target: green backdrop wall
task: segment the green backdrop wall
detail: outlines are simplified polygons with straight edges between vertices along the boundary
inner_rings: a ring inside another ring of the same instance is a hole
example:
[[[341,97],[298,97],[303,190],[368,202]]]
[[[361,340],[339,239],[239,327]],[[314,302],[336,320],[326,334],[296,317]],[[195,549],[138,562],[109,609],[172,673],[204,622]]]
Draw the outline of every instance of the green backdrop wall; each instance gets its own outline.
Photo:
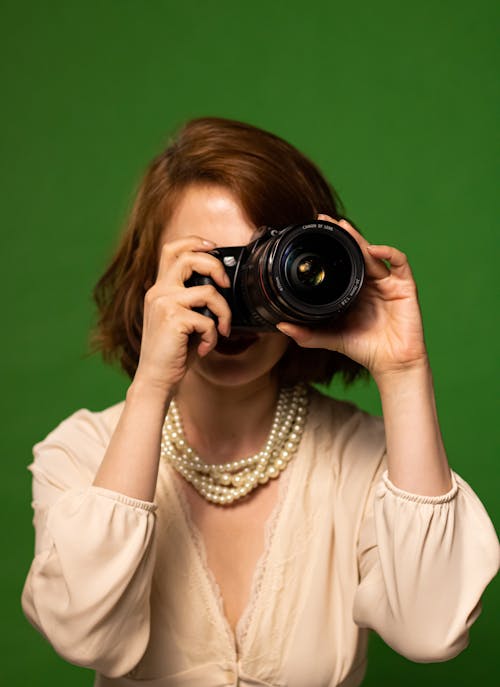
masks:
[[[94,313],[89,293],[111,254],[144,167],[179,124],[189,117],[210,114],[245,120],[278,133],[314,158],[339,191],[349,215],[373,242],[395,244],[407,253],[418,282],[443,431],[452,467],[473,486],[494,521],[498,523],[497,383],[496,259],[498,206],[493,189],[499,150],[494,127],[499,101],[495,79],[499,63],[494,38],[499,13],[493,1],[315,1],[191,2],[104,0],[29,2],[1,2],[2,139],[1,176],[3,197],[2,258],[3,301],[2,374],[4,553],[1,571],[3,592],[3,684],[14,686],[92,685],[93,672],[66,664],[22,616],[20,594],[33,552],[28,464],[32,445],[78,408],[101,409],[123,399],[128,379],[95,357],[85,358],[87,337]],[[483,612],[471,630],[471,645],[452,662],[417,665],[396,654],[374,634],[365,685],[493,685],[498,651],[498,581],[485,591]],[[380,413],[376,388],[368,383],[348,391],[334,386],[329,392],[352,399],[371,412]]]

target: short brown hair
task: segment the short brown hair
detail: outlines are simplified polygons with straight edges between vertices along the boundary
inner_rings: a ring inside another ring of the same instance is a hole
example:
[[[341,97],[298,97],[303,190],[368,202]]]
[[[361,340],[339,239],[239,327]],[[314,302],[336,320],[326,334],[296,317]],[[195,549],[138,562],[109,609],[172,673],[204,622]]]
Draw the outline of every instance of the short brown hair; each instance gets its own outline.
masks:
[[[257,226],[284,226],[288,224],[310,221],[320,212],[338,219],[344,216],[344,208],[338,195],[313,162],[282,138],[249,124],[222,118],[206,117],[191,120],[184,125],[162,153],[151,162],[141,183],[124,232],[109,265],[94,287],[92,294],[98,310],[98,319],[89,339],[90,353],[101,351],[105,363],[117,361],[128,376],[133,379],[139,362],[145,292],[156,280],[161,247],[160,240],[180,193],[190,184],[215,184],[224,186],[234,193],[251,222]],[[282,385],[290,385],[300,381],[328,383],[336,373],[340,373],[347,384],[367,372],[364,368],[344,355],[324,350],[299,348],[293,341],[277,366]]]

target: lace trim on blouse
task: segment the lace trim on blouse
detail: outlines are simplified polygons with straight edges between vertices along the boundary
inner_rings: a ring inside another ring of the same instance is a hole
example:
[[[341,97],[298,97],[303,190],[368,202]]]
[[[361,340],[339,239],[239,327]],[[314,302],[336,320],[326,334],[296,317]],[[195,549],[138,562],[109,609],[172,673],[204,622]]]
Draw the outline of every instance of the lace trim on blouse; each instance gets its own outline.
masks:
[[[171,483],[183,512],[187,526],[204,571],[208,580],[222,620],[231,649],[238,656],[242,654],[243,644],[246,638],[260,594],[264,575],[279,517],[284,505],[292,472],[298,455],[295,455],[287,469],[280,475],[277,501],[264,525],[264,549],[255,566],[247,604],[236,625],[234,634],[225,613],[222,592],[213,572],[208,565],[206,548],[200,531],[192,519],[190,507],[186,497],[180,486],[175,484],[174,469],[168,464],[168,469],[171,474]]]

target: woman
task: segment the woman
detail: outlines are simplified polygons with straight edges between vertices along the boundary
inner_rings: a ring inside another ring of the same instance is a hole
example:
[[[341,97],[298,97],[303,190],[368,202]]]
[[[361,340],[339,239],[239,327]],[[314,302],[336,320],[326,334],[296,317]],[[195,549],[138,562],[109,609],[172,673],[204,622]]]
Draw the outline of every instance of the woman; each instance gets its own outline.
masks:
[[[395,248],[369,244],[343,216],[341,203],[315,166],[288,143],[267,132],[230,120],[207,118],[190,121],[148,170],[117,253],[94,292],[100,315],[93,344],[110,361],[116,356],[131,380],[125,400],[100,412],[79,409],[34,446],[33,497],[36,550],[21,599],[26,616],[68,662],[96,669],[96,685],[201,685],[359,686],[365,673],[368,632],[371,627],[400,654],[418,662],[449,660],[467,647],[469,628],[481,612],[481,594],[500,566],[498,542],[490,519],[474,491],[449,467],[440,434],[415,284],[405,255]],[[354,307],[338,326],[312,330],[282,322],[274,333],[232,334],[229,305],[214,286],[185,286],[193,271],[211,277],[220,288],[229,285],[222,262],[208,252],[216,246],[246,245],[263,225],[281,226],[317,218],[335,222],[358,241],[366,262],[367,281]],[[368,369],[382,394],[383,421],[348,404],[322,396],[305,382],[327,381],[337,372],[350,382]],[[206,306],[217,316],[215,321],[198,311]]]

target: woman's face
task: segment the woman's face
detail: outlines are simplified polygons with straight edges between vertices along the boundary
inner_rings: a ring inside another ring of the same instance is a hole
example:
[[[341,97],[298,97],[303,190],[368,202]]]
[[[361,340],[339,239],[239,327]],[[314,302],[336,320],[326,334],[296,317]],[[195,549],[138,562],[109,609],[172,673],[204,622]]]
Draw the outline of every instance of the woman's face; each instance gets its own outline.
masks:
[[[219,247],[245,245],[255,238],[255,227],[246,216],[236,197],[226,187],[215,185],[191,185],[184,191],[162,236],[161,243],[185,237],[194,234],[212,241]],[[277,331],[268,333],[242,334],[232,333],[228,339],[219,335],[219,343],[205,358],[196,358],[189,370],[218,385],[236,386],[246,384],[266,376],[281,358],[289,345],[289,338]]]

